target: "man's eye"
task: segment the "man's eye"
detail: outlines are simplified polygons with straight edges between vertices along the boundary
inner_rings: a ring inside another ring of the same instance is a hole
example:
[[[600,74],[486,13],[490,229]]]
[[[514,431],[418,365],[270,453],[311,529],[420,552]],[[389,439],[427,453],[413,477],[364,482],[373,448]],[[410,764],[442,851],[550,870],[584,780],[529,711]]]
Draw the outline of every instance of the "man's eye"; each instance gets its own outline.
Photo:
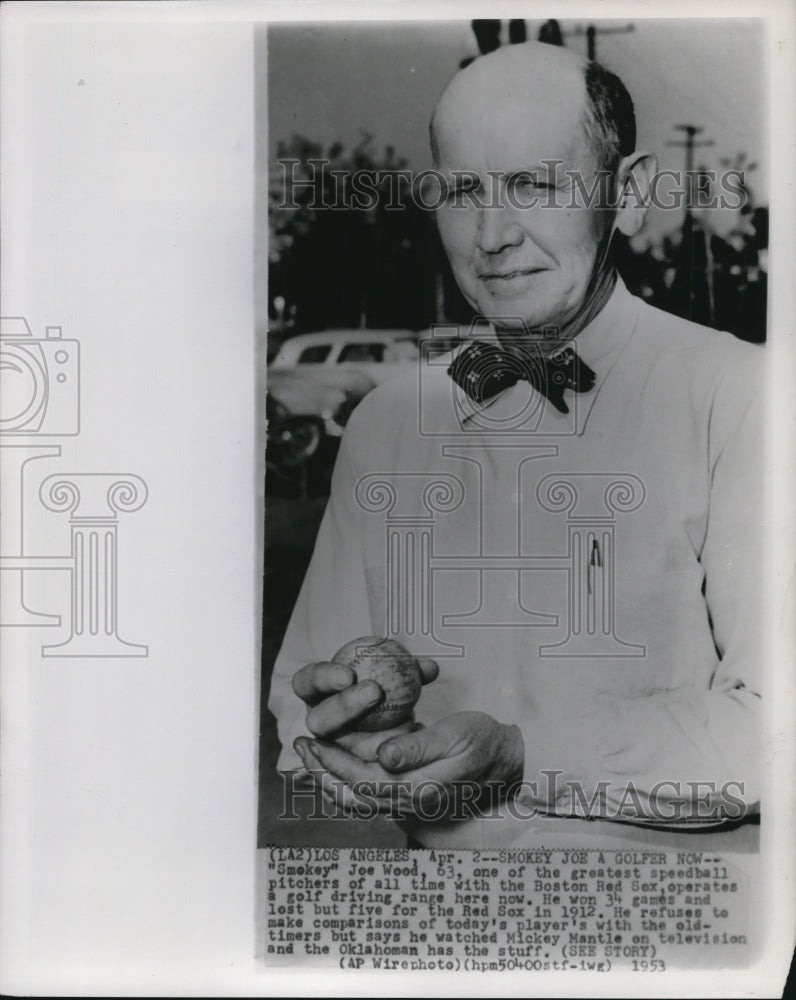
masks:
[[[553,188],[553,184],[539,177],[529,174],[520,174],[514,176],[511,181],[515,188],[542,190],[549,190]]]
[[[467,195],[476,194],[481,190],[481,185],[476,181],[463,181],[465,182],[449,183],[446,189],[446,199],[448,202],[465,200]]]

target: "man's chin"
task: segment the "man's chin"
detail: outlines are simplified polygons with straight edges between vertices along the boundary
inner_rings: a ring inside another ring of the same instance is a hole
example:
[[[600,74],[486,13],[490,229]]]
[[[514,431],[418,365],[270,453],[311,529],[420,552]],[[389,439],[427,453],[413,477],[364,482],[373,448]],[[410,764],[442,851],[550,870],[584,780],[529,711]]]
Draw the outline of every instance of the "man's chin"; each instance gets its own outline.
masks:
[[[513,311],[507,304],[498,309],[493,305],[488,309],[484,309],[483,313],[497,330],[501,330],[531,334],[536,333],[543,335],[553,329],[558,329],[559,324],[552,318],[551,314],[535,308],[528,307],[524,309],[517,303]]]
[[[497,296],[481,297],[477,306],[479,312],[490,320],[496,329],[530,332],[536,330],[541,331],[560,326],[560,308],[556,308],[556,303],[547,303],[537,293],[523,296]]]

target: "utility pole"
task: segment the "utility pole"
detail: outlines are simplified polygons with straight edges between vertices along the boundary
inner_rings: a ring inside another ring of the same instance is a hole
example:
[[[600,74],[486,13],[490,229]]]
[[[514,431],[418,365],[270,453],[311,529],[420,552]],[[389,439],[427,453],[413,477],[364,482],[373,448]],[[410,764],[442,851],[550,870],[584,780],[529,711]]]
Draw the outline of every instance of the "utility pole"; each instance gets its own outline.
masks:
[[[585,34],[587,41],[587,56],[590,61],[595,61],[597,57],[596,52],[596,43],[597,35],[632,33],[636,29],[633,24],[629,23],[621,27],[600,27],[590,24],[584,29],[580,24],[573,29],[563,32],[564,35],[581,36]]]
[[[692,179],[693,175],[694,149],[698,147],[706,147],[714,145],[713,140],[696,141],[696,136],[702,133],[705,129],[689,124],[679,124],[674,126],[675,129],[685,133],[685,138],[684,142],[667,141],[666,146],[685,148],[685,160],[687,184],[687,199],[686,209],[689,214],[692,208],[693,188]]]
[[[681,255],[675,281],[672,290],[681,315],[696,322],[711,325],[714,311],[713,290],[713,265],[710,240],[704,229],[693,216],[694,166],[694,150],[698,147],[713,146],[713,141],[695,139],[705,130],[691,124],[678,124],[673,127],[684,134],[684,141],[667,141],[667,146],[685,149],[686,182],[686,210],[682,228]]]

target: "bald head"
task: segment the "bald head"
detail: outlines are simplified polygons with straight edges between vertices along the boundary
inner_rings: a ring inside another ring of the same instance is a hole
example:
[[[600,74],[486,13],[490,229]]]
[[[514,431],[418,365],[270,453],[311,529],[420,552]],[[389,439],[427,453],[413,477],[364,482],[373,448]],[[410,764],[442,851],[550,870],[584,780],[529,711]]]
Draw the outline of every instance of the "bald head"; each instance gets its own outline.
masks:
[[[562,47],[534,42],[501,48],[476,60],[454,76],[439,98],[430,123],[431,150],[436,164],[440,161],[440,141],[444,132],[505,117],[508,111],[514,128],[523,128],[523,110],[528,109],[528,127],[538,129],[540,117],[563,122],[586,140],[594,156],[598,168],[613,172],[622,157],[630,154],[635,148],[635,119],[632,101],[620,79],[600,66]],[[542,156],[553,156],[550,150]]]
[[[440,104],[447,96],[452,96],[469,88],[515,88],[519,85],[547,87],[550,83],[563,82],[568,78],[573,81],[582,80],[586,63],[584,58],[565,48],[537,42],[526,42],[499,48],[493,52],[475,59],[452,77],[440,98]]]

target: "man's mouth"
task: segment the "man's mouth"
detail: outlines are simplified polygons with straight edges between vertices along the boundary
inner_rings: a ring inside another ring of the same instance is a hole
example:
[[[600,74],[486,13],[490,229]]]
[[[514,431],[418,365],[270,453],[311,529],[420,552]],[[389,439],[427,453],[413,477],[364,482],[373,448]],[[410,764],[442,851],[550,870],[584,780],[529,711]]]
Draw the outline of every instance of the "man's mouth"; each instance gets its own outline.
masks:
[[[544,270],[543,268],[525,268],[508,271],[500,272],[484,272],[479,275],[481,280],[490,281],[508,281],[538,273]]]

